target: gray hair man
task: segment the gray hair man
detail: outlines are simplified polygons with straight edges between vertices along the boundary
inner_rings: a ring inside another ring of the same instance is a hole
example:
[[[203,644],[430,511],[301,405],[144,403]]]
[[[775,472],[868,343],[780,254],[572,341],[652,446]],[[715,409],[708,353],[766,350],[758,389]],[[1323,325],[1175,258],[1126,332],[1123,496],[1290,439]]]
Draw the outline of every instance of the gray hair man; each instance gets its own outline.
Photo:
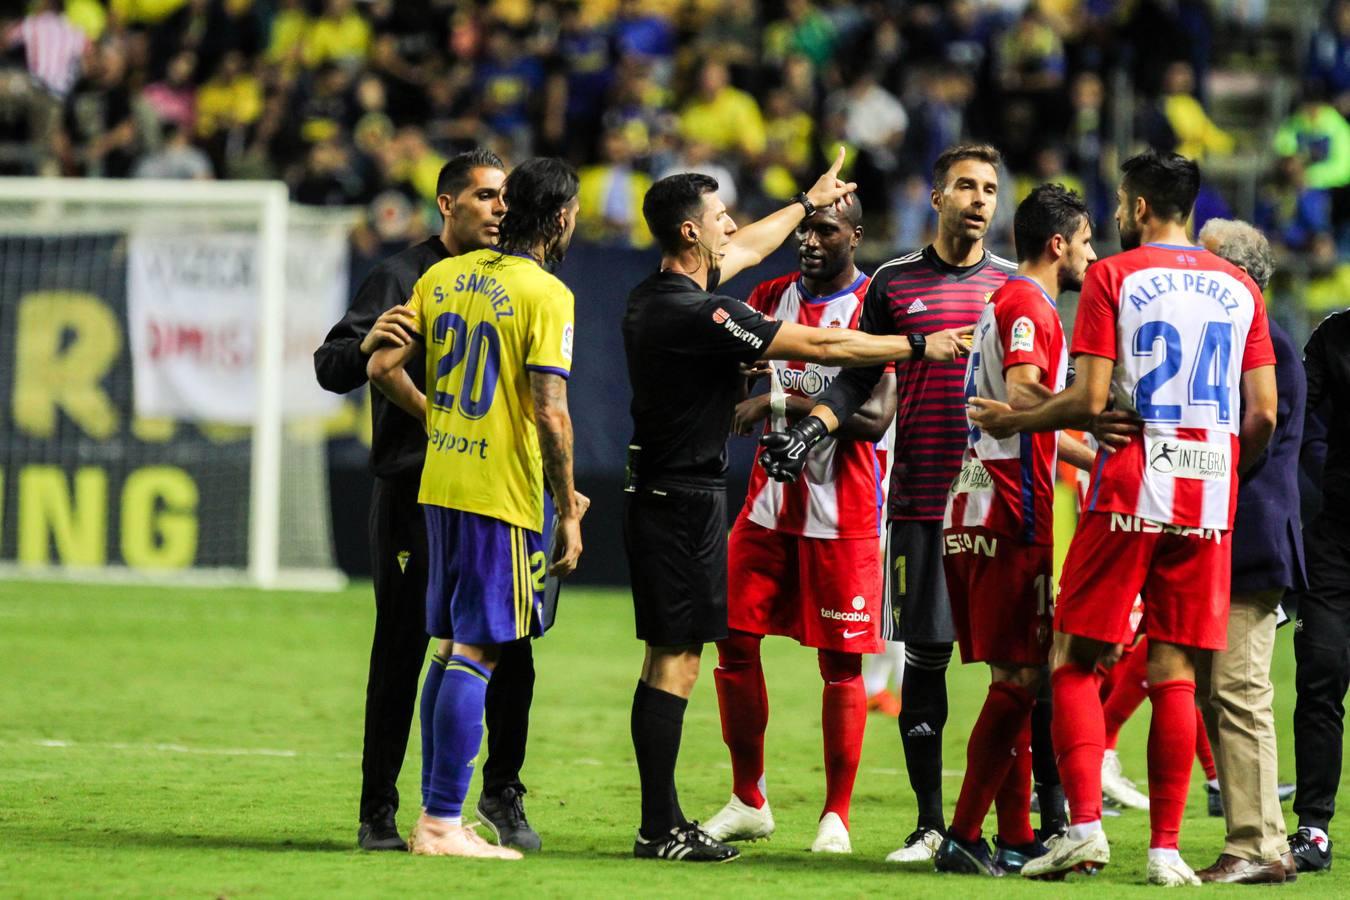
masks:
[[[1282,883],[1297,876],[1286,836],[1277,783],[1277,754],[1270,673],[1279,603],[1287,589],[1304,587],[1297,475],[1307,387],[1298,349],[1287,333],[1272,320],[1269,327],[1276,356],[1278,415],[1275,432],[1263,456],[1240,487],[1233,531],[1232,591],[1226,650],[1202,652],[1196,660],[1197,697],[1215,756],[1227,832],[1224,849],[1215,864],[1197,873],[1201,880],[1225,883]],[[1264,292],[1274,271],[1274,257],[1265,235],[1241,221],[1211,219],[1198,235],[1204,248],[1244,270]]]

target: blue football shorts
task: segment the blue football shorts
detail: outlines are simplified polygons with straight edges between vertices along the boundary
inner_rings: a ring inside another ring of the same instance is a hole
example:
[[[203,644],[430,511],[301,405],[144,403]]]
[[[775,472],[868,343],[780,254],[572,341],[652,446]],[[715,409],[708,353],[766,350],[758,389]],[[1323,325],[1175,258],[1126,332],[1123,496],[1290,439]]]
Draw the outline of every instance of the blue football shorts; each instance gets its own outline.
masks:
[[[488,516],[424,504],[428,542],[427,632],[434,638],[449,638],[470,645],[499,644],[542,634],[542,596],[546,568],[543,535]]]

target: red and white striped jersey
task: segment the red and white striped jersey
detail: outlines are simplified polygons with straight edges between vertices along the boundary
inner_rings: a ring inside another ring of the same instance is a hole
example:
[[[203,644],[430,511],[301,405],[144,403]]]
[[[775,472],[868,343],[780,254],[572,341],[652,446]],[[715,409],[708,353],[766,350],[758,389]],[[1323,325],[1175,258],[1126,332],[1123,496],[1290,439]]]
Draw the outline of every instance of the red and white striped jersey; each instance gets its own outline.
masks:
[[[1053,544],[1053,495],[1058,433],[1025,434],[998,441],[968,422],[969,437],[960,472],[951,482],[943,527],[980,526],[1027,543]],[[977,322],[971,354],[967,364],[966,395],[1008,401],[1005,373],[1014,366],[1030,363],[1041,370],[1040,384],[1054,392],[1064,390],[1068,367],[1067,346],[1055,303],[1036,282],[1023,276],[1012,276],[995,292]]]
[[[1221,530],[1231,529],[1236,504],[1241,375],[1246,371],[1275,363],[1263,298],[1254,281],[1231,264],[1199,247],[1149,244],[1095,263],[1089,268],[1079,305],[1071,353],[1113,359],[1112,395],[1117,407],[1136,411],[1145,424],[1142,433],[1115,454],[1098,453],[1088,494],[1087,509],[1124,513],[1162,524]]]
[[[79,75],[82,55],[89,43],[87,36],[62,13],[42,12],[25,18],[11,27],[5,34],[3,44],[7,49],[22,43],[25,48],[27,67],[32,77],[58,97],[63,97],[70,91]]]
[[[760,526],[803,537],[820,538],[877,537],[880,531],[884,498],[881,491],[882,471],[876,446],[869,442],[826,438],[812,449],[800,479],[789,485],[770,480],[757,461],[752,471],[743,514]],[[799,272],[759,284],[748,300],[750,306],[775,319],[815,327],[856,328],[869,278],[860,272],[850,286],[832,295],[812,297],[802,284]],[[774,381],[790,396],[814,398],[823,393],[837,376],[840,368],[796,361],[772,361]],[[765,429],[783,430],[787,423],[771,415]]]

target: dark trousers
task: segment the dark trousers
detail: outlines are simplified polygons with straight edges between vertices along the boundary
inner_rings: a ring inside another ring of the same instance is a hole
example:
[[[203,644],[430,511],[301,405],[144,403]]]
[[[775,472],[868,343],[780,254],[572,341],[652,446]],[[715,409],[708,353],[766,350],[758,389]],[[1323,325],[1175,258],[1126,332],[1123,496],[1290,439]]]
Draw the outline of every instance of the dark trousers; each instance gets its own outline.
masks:
[[[1350,521],[1323,514],[1304,529],[1304,541],[1309,583],[1307,591],[1300,595],[1294,638],[1297,698],[1294,716],[1297,792],[1294,807],[1300,825],[1326,829],[1334,813],[1336,795],[1341,779],[1344,720],[1344,698],[1350,683]]]
[[[424,514],[417,500],[419,476],[415,473],[401,478],[376,478],[371,503],[369,526],[376,613],[367,684],[359,820],[366,823],[395,813],[400,805],[396,783],[405,757],[418,688],[426,661],[428,637],[426,630],[427,546]],[[525,754],[535,671],[529,638],[504,645],[486,695],[487,757],[483,766],[485,791],[494,792],[511,785],[520,789],[519,774]]]

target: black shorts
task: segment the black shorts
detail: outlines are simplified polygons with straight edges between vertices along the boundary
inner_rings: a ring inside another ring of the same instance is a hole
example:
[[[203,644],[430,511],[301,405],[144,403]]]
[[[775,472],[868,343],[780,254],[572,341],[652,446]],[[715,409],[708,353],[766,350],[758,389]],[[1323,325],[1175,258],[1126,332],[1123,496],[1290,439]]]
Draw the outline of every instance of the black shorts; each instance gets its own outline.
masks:
[[[624,541],[630,570],[637,638],[653,646],[677,646],[718,641],[727,637],[727,533],[725,488],[693,489],[683,487],[645,486],[625,496]]]
[[[941,520],[924,521],[896,520],[888,522],[885,558],[886,587],[883,595],[882,636],[884,640],[920,643],[953,643],[956,638],[942,555],[943,527]]]

